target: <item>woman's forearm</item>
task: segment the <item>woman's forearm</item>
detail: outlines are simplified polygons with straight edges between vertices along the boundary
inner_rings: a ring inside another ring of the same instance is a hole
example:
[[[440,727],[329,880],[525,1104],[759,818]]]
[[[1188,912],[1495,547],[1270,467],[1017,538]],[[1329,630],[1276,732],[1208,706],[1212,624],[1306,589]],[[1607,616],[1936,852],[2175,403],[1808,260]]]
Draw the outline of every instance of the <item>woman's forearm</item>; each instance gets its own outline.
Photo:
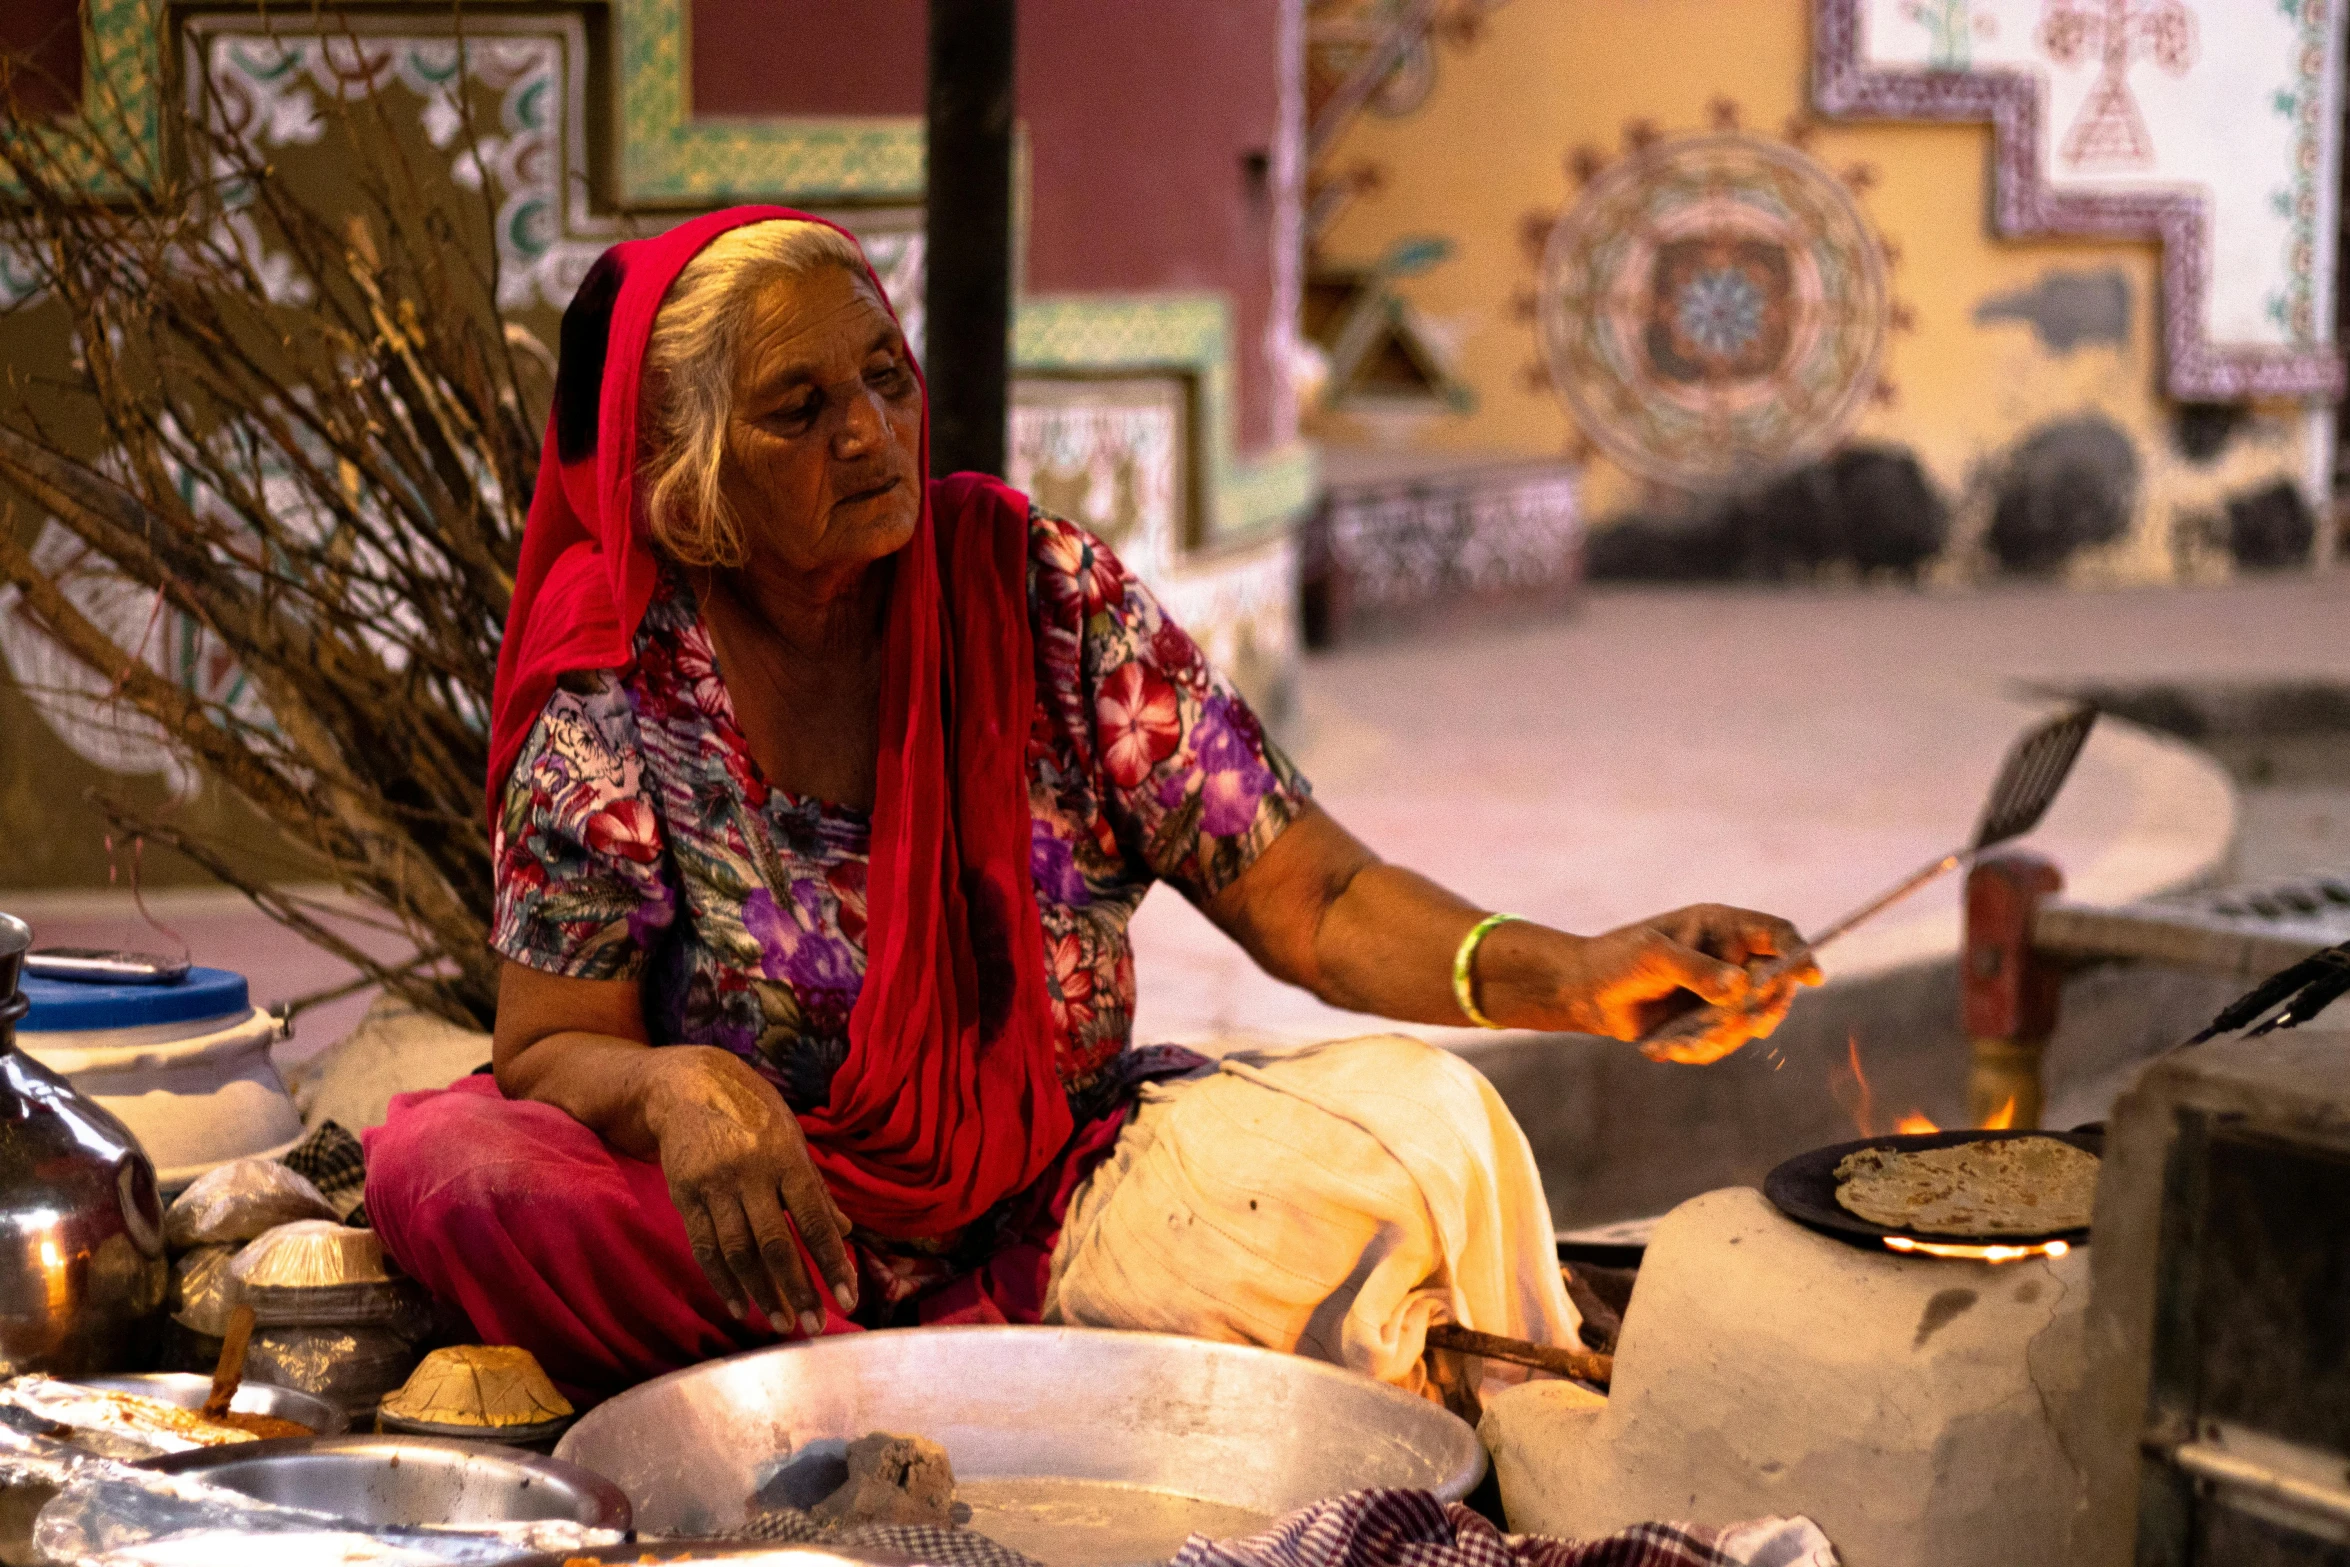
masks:
[[[1375,862],[1356,873],[1324,912],[1315,936],[1315,994],[1331,1005],[1404,1021],[1440,1025],[1465,1023],[1453,989],[1451,963],[1460,943],[1485,912],[1421,874],[1396,865]]]
[[[502,972],[492,1063],[500,1089],[510,1097],[538,1101],[562,1109],[617,1148],[635,1157],[650,1158],[657,1152],[656,1129],[649,1118],[659,1079],[672,1073],[678,1051],[654,1050],[645,1032],[639,987],[629,980],[590,981],[548,974],[508,961]]]
[[[1208,904],[1207,913],[1274,976],[1305,988],[1333,1006],[1409,1022],[1455,1026],[1466,1022],[1452,986],[1452,962],[1461,942],[1486,912],[1416,871],[1383,862],[1318,805],[1310,805],[1241,878]],[[1556,997],[1581,938],[1537,927],[1510,925],[1487,934],[1474,965],[1479,1006],[1498,1021],[1510,1019],[1555,1018],[1557,1010],[1533,999]]]
[[[566,1032],[545,1036],[497,1067],[499,1086],[509,1097],[533,1100],[562,1109],[620,1151],[638,1159],[657,1156],[657,1141],[646,1114],[652,1086],[649,1080],[662,1053],[647,1045],[599,1034]]]
[[[1454,985],[1453,964],[1461,944],[1487,912],[1407,867],[1376,863],[1357,874],[1325,914],[1317,941],[1323,982],[1318,993],[1330,1004],[1410,1022],[1456,1026],[1468,1023]],[[1587,939],[1523,919],[1496,925],[1479,941],[1470,966],[1471,992],[1482,1014],[1501,1026],[1588,1029],[1596,1022],[1580,1004]]]
[[[1453,984],[1456,954],[1487,912],[1410,869],[1386,864],[1317,806],[1310,805],[1237,880],[1208,901],[1205,911],[1273,976],[1303,987],[1332,1005],[1414,1023],[1455,1026],[1470,1022]],[[1798,936],[1784,920],[1720,905],[1695,905],[1594,936],[1575,935],[1522,919],[1497,924],[1478,943],[1469,966],[1471,997],[1482,1016],[1498,1026],[1636,1038],[1698,1000],[1740,1010],[1701,1045],[1670,1053],[1673,1060],[1709,1060],[1774,1027],[1796,985],[1819,982],[1809,964],[1754,988],[1748,962],[1797,949]]]

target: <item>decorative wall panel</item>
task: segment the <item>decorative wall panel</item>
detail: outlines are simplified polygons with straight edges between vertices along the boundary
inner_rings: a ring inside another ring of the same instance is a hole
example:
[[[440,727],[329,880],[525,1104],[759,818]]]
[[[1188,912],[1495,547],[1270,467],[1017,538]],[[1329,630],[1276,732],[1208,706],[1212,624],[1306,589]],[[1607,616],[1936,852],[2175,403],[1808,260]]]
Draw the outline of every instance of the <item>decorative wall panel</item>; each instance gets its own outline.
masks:
[[[1583,530],[1572,469],[1552,464],[1469,467],[1427,458],[1418,471],[1377,477],[1334,474],[1322,502],[1303,529],[1301,568],[1316,639],[1333,643],[1365,621],[1396,619],[1449,604],[1563,598],[1581,585]]]
[[[2332,335],[2343,0],[1816,0],[1814,95],[1822,112],[1859,119],[1990,120],[1996,128],[1994,224],[2002,235],[2144,236],[2162,241],[2165,370],[2170,394],[2190,401],[2341,394],[2344,369]]]
[[[1153,579],[1178,560],[1190,536],[1190,381],[1183,376],[1145,375],[1098,377],[1021,376],[1014,383],[1007,480],[1046,508],[1079,523],[1111,545],[1132,569]]]

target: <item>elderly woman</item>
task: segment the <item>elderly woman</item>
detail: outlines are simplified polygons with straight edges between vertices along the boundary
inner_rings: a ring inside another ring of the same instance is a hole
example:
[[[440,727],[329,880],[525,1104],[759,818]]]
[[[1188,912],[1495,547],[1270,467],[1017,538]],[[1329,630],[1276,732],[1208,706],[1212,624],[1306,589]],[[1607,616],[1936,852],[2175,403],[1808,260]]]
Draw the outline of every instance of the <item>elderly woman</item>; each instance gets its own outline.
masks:
[[[1525,1140],[1482,1078],[1443,1052],[1395,1035],[1213,1065],[1178,1049],[1133,1049],[1130,918],[1153,881],[1170,881],[1271,973],[1341,1007],[1414,1022],[1575,1031],[1628,1039],[1700,998],[1737,1008],[1700,1060],[1774,1026],[1789,989],[1752,982],[1746,965],[1794,939],[1782,921],[1706,905],[1591,938],[1499,918],[1372,854],[1321,808],[1230,685],[1102,543],[985,477],[928,481],[924,386],[881,288],[844,232],[782,209],[734,209],[607,252],[565,315],[555,408],[499,672],[491,744],[501,988],[493,1074],[400,1101],[368,1142],[370,1213],[392,1255],[492,1341],[524,1345],[581,1397],[782,1337],[924,1321],[1059,1321],[1170,1330],[1317,1354],[1412,1387],[1432,1321],[1571,1345],[1578,1325],[1552,1257],[1549,1215]]]

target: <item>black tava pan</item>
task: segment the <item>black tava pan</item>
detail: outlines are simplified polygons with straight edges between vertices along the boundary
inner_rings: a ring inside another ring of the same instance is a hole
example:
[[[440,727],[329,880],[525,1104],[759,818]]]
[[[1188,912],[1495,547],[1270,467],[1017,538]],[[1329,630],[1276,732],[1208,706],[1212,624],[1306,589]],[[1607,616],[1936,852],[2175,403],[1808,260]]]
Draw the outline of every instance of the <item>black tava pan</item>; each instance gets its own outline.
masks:
[[[1871,1148],[1913,1152],[1973,1142],[2036,1136],[2049,1137],[2101,1155],[2103,1138],[2100,1132],[2070,1132],[1958,1130],[1932,1133],[1896,1134],[1867,1138],[1817,1149],[1788,1159],[1772,1171],[1764,1183],[1765,1196],[1787,1216],[1811,1228],[1852,1244],[1879,1248],[1886,1237],[1905,1237],[1927,1244],[1985,1246],[2031,1246],[2059,1240],[2076,1245],[2088,1238],[2088,1229],[2080,1228],[2037,1234],[1957,1235],[1928,1233],[1876,1224],[1840,1206],[1836,1200],[1836,1167],[1849,1154]]]

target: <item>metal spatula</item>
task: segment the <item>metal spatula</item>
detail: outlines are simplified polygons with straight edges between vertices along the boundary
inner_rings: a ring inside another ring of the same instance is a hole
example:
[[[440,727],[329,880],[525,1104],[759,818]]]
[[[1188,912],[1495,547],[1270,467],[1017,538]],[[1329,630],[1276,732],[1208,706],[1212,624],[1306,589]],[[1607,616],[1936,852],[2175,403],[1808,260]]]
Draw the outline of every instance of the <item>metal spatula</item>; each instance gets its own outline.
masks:
[[[1940,876],[2035,828],[2062,788],[2099,714],[2095,705],[2083,703],[2040,722],[2017,739],[2008,752],[1968,844],[1929,863],[1884,892],[1806,939],[1796,950],[1756,965],[1751,971],[1758,989],[1805,963],[1824,946]],[[1706,1005],[1675,1018],[1636,1041],[1645,1052],[1692,1043],[1713,1032],[1723,1019],[1723,1008]]]

